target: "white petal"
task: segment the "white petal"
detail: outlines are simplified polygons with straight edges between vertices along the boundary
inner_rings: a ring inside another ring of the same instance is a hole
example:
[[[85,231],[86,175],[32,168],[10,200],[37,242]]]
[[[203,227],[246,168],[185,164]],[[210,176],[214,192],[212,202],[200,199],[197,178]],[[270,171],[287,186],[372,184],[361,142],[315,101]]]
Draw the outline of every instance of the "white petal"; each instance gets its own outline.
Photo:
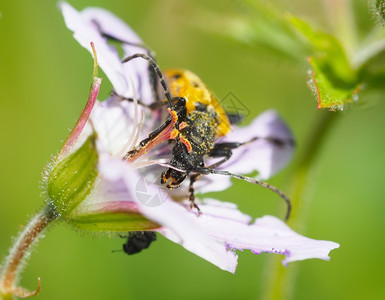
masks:
[[[265,216],[256,220],[253,224],[249,225],[246,217],[242,218],[233,217],[240,214],[235,205],[229,206],[228,205],[217,201],[213,202],[209,200],[199,206],[204,213],[199,217],[199,224],[206,229],[208,234],[216,240],[224,242],[229,248],[241,250],[250,249],[253,253],[258,254],[266,252],[281,254],[285,255],[284,264],[294,261],[315,258],[329,260],[328,252],[340,246],[336,243],[328,241],[314,240],[300,235],[293,231],[282,221],[272,216]]]
[[[269,110],[260,115],[249,125],[245,127],[236,128],[224,138],[224,142],[245,142],[250,140],[255,137],[267,137],[289,142],[281,146],[278,146],[271,142],[261,139],[233,150],[233,155],[229,161],[221,166],[220,169],[227,170],[236,173],[247,174],[258,170],[260,179],[266,179],[270,177],[286,166],[292,157],[294,151],[294,147],[289,141],[293,141],[293,136],[289,128],[280,117],[278,113],[273,110]]]
[[[132,78],[136,88],[136,94],[142,101],[152,102],[152,93],[148,78],[147,62],[139,58],[132,62],[128,63],[122,64],[117,49],[107,43],[107,39],[101,34],[106,33],[129,42],[141,43],[139,37],[127,26],[119,19],[107,11],[97,8],[89,8],[80,13],[66,2],[62,2],[60,5],[67,27],[74,32],[74,38],[91,53],[93,53],[89,43],[94,42],[99,64],[108,77],[114,87],[115,91],[121,96],[133,98],[133,93],[128,80]],[[146,53],[146,50],[134,46],[124,45],[123,48],[126,56],[136,53]],[[112,32],[120,32],[118,36]]]
[[[218,192],[223,191],[227,189],[232,185],[231,178],[227,176],[213,175],[211,176],[205,176],[194,184],[195,189],[196,188],[197,192],[204,194],[204,193],[213,192]]]
[[[99,189],[101,195],[81,205],[86,207],[96,201],[103,204],[103,211],[108,210],[108,205],[110,201],[112,209],[116,209],[117,201],[120,208],[131,207],[124,203],[135,203],[141,214],[163,227],[156,230],[172,241],[180,244],[186,249],[214,264],[224,270],[234,273],[237,265],[237,256],[233,250],[237,249],[241,250],[249,249],[254,253],[271,252],[285,255],[284,264],[292,261],[313,258],[318,258],[327,260],[329,251],[340,246],[333,242],[313,240],[302,236],[294,232],[284,223],[275,217],[267,216],[257,220],[250,225],[251,217],[240,212],[235,204],[209,199],[199,206],[204,214],[198,216],[195,210],[191,211],[187,208],[187,204],[182,205],[171,200],[165,192],[155,185],[144,181],[142,177],[126,163],[118,159],[111,158],[108,154],[100,154],[100,176],[103,188]]]
[[[119,40],[140,44],[143,43],[142,41],[136,33],[119,18],[110,12],[104,9],[96,7],[88,7],[81,12],[83,18],[89,22],[96,21],[98,25],[98,30],[103,33],[113,37]]]
[[[232,150],[233,154],[229,161],[217,168],[240,174],[248,174],[258,170],[258,179],[267,179],[285,167],[293,156],[294,146],[289,143],[282,146],[278,146],[266,140],[261,139]],[[293,141],[293,136],[287,125],[283,122],[278,113],[273,110],[268,110],[256,117],[250,125],[243,127],[236,127],[227,135],[218,142],[245,142],[250,140],[255,137],[266,137],[280,139],[284,141]],[[196,185],[198,191],[203,193],[220,191],[228,188],[231,184],[230,178],[222,175],[209,175],[200,180],[202,184],[198,181]],[[206,165],[210,165],[217,160],[212,159],[206,160]],[[202,190],[198,189],[201,184]]]
[[[60,5],[67,27],[74,32],[74,38],[85,48],[92,54],[92,49],[89,43],[94,42],[95,47],[98,58],[98,63],[107,75],[109,79],[118,93],[123,95],[128,89],[128,84],[125,78],[124,79],[123,67],[118,56],[117,52],[112,49],[107,43],[106,39],[101,36],[95,24],[92,23],[85,20],[81,14],[66,2],[62,2]]]
[[[210,238],[206,233],[206,229],[199,225],[199,217],[193,214],[187,209],[170,199],[167,194],[158,187],[150,183],[144,182],[144,179],[125,162],[103,155],[100,158],[100,173],[103,179],[108,182],[109,188],[107,189],[112,197],[109,198],[115,202],[120,196],[120,201],[128,200],[135,201],[138,205],[141,212],[146,218],[159,224],[165,228],[160,231],[165,235],[167,231],[167,237],[180,244],[188,250],[198,255],[222,269],[230,272],[234,272],[237,264],[237,258],[236,254],[228,250],[223,242]],[[104,198],[106,203],[109,201],[107,193]],[[126,192],[122,191],[123,186]]]
[[[110,153],[115,156],[120,156],[122,151],[129,142],[134,129],[135,129],[134,119],[133,104],[125,101],[119,101],[112,96],[111,98],[98,104],[93,111],[91,117],[94,127],[98,135],[98,139]],[[138,107],[138,111],[142,110],[142,107]]]
[[[331,250],[339,248],[339,244],[334,242],[321,240],[315,240],[302,236],[291,229],[284,223],[280,220],[272,216],[265,216],[256,220],[252,227],[257,231],[264,229],[269,230],[273,233],[266,237],[265,241],[266,245],[259,250],[263,252],[281,253],[283,252],[286,256],[282,263],[285,265],[290,262],[314,258],[326,260],[331,259],[328,255]],[[277,237],[281,237],[279,241],[275,243],[274,248],[269,249],[268,240],[272,241],[277,239]],[[254,239],[249,241],[249,244],[254,243],[259,243],[259,240]],[[246,245],[234,244],[235,247],[241,247]]]
[[[114,15],[110,12],[101,8],[91,7],[83,10],[81,14],[84,18],[90,22],[97,23],[99,31],[104,34],[106,34],[118,40],[136,44],[143,45],[143,42],[136,33],[119,18]],[[132,78],[136,91],[137,97],[142,101],[146,103],[151,103],[154,101],[150,84],[148,71],[149,65],[143,58],[136,58],[129,62],[123,64],[123,73],[126,78]],[[147,54],[147,49],[133,45],[123,44],[122,46],[124,54],[124,58],[138,53]],[[128,91],[121,94],[127,97],[133,97],[132,92]]]

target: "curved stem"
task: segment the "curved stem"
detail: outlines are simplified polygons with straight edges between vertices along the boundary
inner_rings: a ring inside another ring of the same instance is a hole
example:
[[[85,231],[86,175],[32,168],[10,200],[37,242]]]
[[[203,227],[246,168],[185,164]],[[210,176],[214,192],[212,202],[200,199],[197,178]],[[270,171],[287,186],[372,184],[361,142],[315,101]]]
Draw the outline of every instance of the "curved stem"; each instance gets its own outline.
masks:
[[[291,198],[293,211],[287,224],[293,229],[297,231],[302,231],[307,219],[310,201],[310,189],[314,187],[312,183],[315,176],[314,168],[318,155],[326,140],[329,132],[335,122],[338,118],[339,113],[334,112],[323,112],[320,118],[311,132],[303,153],[294,173],[293,180],[291,184]],[[265,292],[263,299],[276,300],[291,299],[292,297],[297,269],[297,265],[293,264],[287,267],[282,266],[280,258],[272,257],[267,265],[266,270],[267,275]]]
[[[29,249],[40,236],[43,231],[51,221],[55,219],[52,209],[46,207],[35,216],[34,216],[16,240],[10,251],[10,254],[2,265],[2,269],[0,277],[0,296],[4,299],[12,299],[12,295],[16,295],[20,297],[26,297],[36,295],[40,288],[40,280],[39,283],[39,287],[36,292],[29,292],[16,286],[16,282],[18,275],[22,268],[23,262]]]
[[[86,105],[83,110],[78,120],[61,149],[58,155],[59,159],[58,160],[67,155],[71,148],[75,143],[78,139],[86,124],[89,119],[97,98],[102,80],[102,79],[97,77],[98,69],[98,65],[96,52],[95,47],[93,42],[90,43],[94,59],[93,79],[88,99]]]

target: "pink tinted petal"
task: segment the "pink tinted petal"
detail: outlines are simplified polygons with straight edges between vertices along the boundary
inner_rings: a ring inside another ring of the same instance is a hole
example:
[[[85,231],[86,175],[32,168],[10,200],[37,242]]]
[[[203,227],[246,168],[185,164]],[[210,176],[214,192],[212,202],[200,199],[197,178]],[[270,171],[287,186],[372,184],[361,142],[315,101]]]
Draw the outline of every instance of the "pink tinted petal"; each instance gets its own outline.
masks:
[[[314,240],[303,236],[295,232],[291,229],[282,221],[272,216],[264,216],[264,217],[257,219],[252,226],[259,229],[264,228],[267,230],[271,230],[273,234],[269,238],[274,241],[278,235],[283,238],[277,243],[275,243],[274,248],[268,249],[267,244],[264,249],[259,249],[263,252],[281,253],[283,251],[286,256],[282,262],[285,266],[290,262],[314,258],[326,260],[331,259],[328,255],[331,250],[339,248],[339,244],[334,242],[321,240]],[[237,246],[242,247],[242,244]]]
[[[199,218],[184,207],[173,201],[158,186],[144,181],[142,177],[126,163],[118,159],[114,159],[106,155],[100,155],[100,174],[106,186],[104,187],[105,197],[99,197],[104,200],[104,209],[108,208],[109,201],[115,210],[116,205],[116,201],[133,201],[137,204],[140,211],[145,217],[154,222],[163,226],[162,233],[172,240],[180,244],[188,250],[216,265],[220,268],[234,273],[237,263],[237,257],[232,251],[228,251],[224,243],[220,241],[212,239],[206,234],[206,230],[200,226]],[[236,218],[240,218],[239,214]]]
[[[220,167],[220,169],[227,170],[236,173],[247,174],[258,170],[260,179],[266,179],[273,175],[280,170],[285,167],[292,157],[294,151],[294,147],[292,143],[294,139],[292,133],[288,127],[280,117],[278,113],[272,110],[268,110],[260,115],[249,125],[245,127],[236,128],[223,139],[227,142],[245,142],[250,140],[255,137],[267,137],[287,141],[285,145],[280,146],[262,139],[233,150],[233,155],[229,161]]]
[[[300,235],[293,231],[282,221],[272,216],[265,216],[256,220],[253,224],[249,225],[246,218],[234,218],[233,216],[239,213],[235,205],[231,206],[224,206],[227,204],[216,201],[213,204],[212,200],[206,200],[200,207],[204,213],[200,216],[199,220],[200,224],[212,238],[225,243],[231,249],[239,249],[237,250],[250,249],[254,254],[259,254],[263,252],[282,254],[286,256],[282,263],[285,265],[293,261],[315,258],[329,260],[328,253],[332,250],[338,248],[338,244],[330,241],[314,240]]]
[[[111,12],[101,8],[95,7],[88,7],[81,12],[83,18],[89,22],[94,21],[98,26],[98,30],[103,33],[110,36],[122,41],[126,41],[131,43],[142,44],[143,42],[136,33],[119,18],[111,13]]]
[[[224,191],[232,185],[231,179],[230,177],[215,175],[208,175],[203,177],[194,183],[194,187],[197,198],[200,198],[200,194],[203,194],[211,192],[217,192]],[[178,199],[183,198],[187,198],[189,194],[189,186],[190,182],[187,178],[178,189],[175,189],[169,192],[173,197]]]
[[[218,192],[223,191],[227,189],[232,185],[231,178],[227,176],[213,175],[209,175],[211,176],[204,176],[194,184],[194,186],[197,192],[202,194],[210,192]],[[187,188],[186,186],[186,190],[187,192]]]
[[[248,224],[252,221],[252,217],[239,211],[237,205],[233,203],[229,202],[224,202],[214,199],[205,199],[201,205],[204,210],[204,215],[207,216],[217,217],[223,219],[230,220],[244,224]]]
[[[171,200],[167,194],[161,194],[159,187],[147,182],[143,182],[143,178],[125,162],[102,153],[100,157],[100,167],[101,185],[99,198],[93,197],[84,206],[103,207],[103,211],[115,211],[124,212],[127,208],[127,215],[138,211],[148,219],[162,226],[157,231],[172,241],[180,244],[186,249],[227,271],[234,272],[237,264],[237,256],[232,250],[250,249],[254,253],[269,252],[283,254],[287,257],[283,261],[284,265],[292,261],[313,258],[328,259],[329,251],[338,247],[336,243],[309,239],[294,232],[281,221],[274,217],[267,216],[257,220],[254,224],[250,225],[251,217],[240,212],[234,204],[211,200],[206,200],[204,204],[199,204],[203,214],[198,217],[196,211],[187,209],[187,204],[182,205]],[[153,201],[147,201],[157,197],[159,202],[155,206]],[[148,196],[144,200],[143,195]]]

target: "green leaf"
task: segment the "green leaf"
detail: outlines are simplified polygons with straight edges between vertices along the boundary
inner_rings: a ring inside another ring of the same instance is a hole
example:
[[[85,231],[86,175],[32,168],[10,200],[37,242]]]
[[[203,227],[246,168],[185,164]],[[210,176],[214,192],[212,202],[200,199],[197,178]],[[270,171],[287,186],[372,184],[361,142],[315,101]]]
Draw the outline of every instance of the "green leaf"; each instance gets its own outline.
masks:
[[[50,203],[63,218],[66,218],[86,197],[92,190],[97,174],[98,155],[95,144],[96,137],[93,133],[78,150],[64,159],[55,166],[48,176],[47,191]]]
[[[337,39],[333,36],[314,29],[304,21],[291,15],[290,21],[297,30],[299,34],[307,44],[313,55],[307,59],[312,67],[310,85],[318,100],[318,108],[329,108],[333,110],[345,108],[343,104],[350,103],[357,98],[357,94],[360,88],[361,84],[359,80],[358,70],[353,69],[350,65],[349,61],[343,48]]]
[[[328,65],[328,67],[336,77],[344,81],[349,82],[356,80],[356,73],[352,69],[343,48],[337,39],[332,35],[314,29],[311,25],[300,19],[293,16],[288,16],[289,19],[293,25],[298,31],[298,33],[301,37],[308,45],[310,50],[311,56],[316,57],[321,60],[324,65]]]
[[[240,9],[238,13],[217,15],[219,14],[215,12],[210,12],[203,10],[196,10],[193,20],[193,25],[205,31],[209,31],[232,41],[251,50],[263,50],[268,54],[283,58],[290,61],[295,61],[302,60],[308,53],[306,48],[298,37],[289,21],[284,14],[276,11],[274,7],[262,1],[256,1],[241,1],[244,5],[244,10]],[[200,21],[196,20],[204,20],[204,22]]]
[[[332,110],[343,110],[345,104],[350,103],[358,99],[358,92],[361,86],[359,83],[353,83],[352,85],[338,84],[338,79],[333,80],[330,74],[325,73],[322,67],[322,63],[314,58],[309,58],[309,61],[313,69],[311,72],[311,78],[309,81],[309,85],[316,97],[318,102],[318,108],[328,108]]]
[[[194,24],[206,31],[210,31],[237,43],[251,50],[260,57],[261,50],[276,58],[282,58],[300,64],[305,63],[307,59],[311,67],[309,84],[317,98],[319,108],[327,108],[332,110],[345,109],[345,105],[356,101],[361,88],[383,90],[383,79],[385,75],[384,63],[382,59],[385,47],[384,28],[374,29],[362,41],[357,34],[354,20],[349,2],[340,4],[329,1],[329,9],[334,9],[330,15],[333,19],[334,35],[325,32],[323,28],[318,29],[311,24],[295,16],[283,12],[283,10],[265,1],[259,0],[240,0],[233,13],[224,13],[220,14],[203,10],[194,15],[194,20],[204,20]],[[372,0],[373,10],[383,18],[384,13],[385,0]]]

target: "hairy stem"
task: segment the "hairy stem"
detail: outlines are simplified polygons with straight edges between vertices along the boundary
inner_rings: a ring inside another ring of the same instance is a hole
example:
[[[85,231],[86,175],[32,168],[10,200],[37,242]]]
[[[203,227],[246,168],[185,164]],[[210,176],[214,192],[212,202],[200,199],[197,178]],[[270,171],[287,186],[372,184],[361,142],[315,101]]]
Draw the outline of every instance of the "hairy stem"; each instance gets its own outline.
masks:
[[[16,286],[19,272],[21,271],[24,260],[28,251],[33,244],[40,236],[43,231],[52,220],[54,220],[54,215],[51,209],[46,207],[32,218],[28,224],[16,239],[8,257],[7,257],[2,265],[0,280],[0,297],[3,299],[12,299],[13,295],[16,295],[20,297],[27,297],[36,295],[38,291],[34,292],[29,292]],[[39,283],[39,289],[40,287],[40,281]]]
[[[300,232],[304,229],[307,218],[311,198],[310,191],[315,186],[313,185],[315,174],[315,164],[319,153],[327,139],[328,134],[333,125],[338,118],[339,113],[327,112],[322,112],[320,117],[311,132],[308,140],[295,171],[291,185],[291,198],[293,211],[287,224],[293,229]],[[263,299],[268,300],[273,300],[292,299],[295,281],[297,271],[297,266],[293,264],[285,268],[281,263],[279,258],[275,257],[271,257],[267,265],[266,270],[267,277],[264,292]]]

